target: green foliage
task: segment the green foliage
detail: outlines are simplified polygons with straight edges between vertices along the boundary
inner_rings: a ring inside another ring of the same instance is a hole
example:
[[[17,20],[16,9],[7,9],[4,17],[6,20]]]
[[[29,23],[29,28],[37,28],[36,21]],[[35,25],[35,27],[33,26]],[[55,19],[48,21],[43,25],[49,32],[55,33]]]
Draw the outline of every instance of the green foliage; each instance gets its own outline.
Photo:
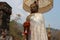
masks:
[[[16,22],[15,21],[11,21],[10,24],[10,35],[14,36],[14,38],[19,38],[16,40],[22,40],[23,39],[21,31],[18,29],[18,26]]]

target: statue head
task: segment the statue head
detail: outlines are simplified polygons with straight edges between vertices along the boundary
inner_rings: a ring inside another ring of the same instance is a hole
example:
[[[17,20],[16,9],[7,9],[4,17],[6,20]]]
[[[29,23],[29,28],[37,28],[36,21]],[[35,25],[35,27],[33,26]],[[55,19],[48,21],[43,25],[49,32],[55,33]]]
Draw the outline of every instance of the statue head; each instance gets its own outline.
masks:
[[[36,1],[34,1],[34,3],[30,5],[30,9],[31,13],[37,13],[38,11],[38,5]]]
[[[36,1],[33,2],[36,3]]]

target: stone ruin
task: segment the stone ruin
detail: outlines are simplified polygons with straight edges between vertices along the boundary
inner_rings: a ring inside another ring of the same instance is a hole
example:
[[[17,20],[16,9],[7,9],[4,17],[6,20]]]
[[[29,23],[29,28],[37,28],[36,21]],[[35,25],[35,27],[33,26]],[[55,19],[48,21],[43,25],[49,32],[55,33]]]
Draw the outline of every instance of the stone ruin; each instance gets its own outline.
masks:
[[[0,33],[1,31],[1,30],[5,30],[9,31],[9,28],[10,16],[12,12],[12,7],[5,2],[0,2]]]

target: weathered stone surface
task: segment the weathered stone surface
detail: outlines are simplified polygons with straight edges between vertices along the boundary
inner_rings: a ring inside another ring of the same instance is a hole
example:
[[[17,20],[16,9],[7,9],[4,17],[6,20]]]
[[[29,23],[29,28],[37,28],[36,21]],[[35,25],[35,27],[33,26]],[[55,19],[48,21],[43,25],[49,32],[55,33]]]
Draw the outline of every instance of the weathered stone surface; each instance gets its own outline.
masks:
[[[9,30],[9,28],[10,16],[12,12],[12,7],[5,2],[0,2],[0,29],[6,30],[4,29]]]

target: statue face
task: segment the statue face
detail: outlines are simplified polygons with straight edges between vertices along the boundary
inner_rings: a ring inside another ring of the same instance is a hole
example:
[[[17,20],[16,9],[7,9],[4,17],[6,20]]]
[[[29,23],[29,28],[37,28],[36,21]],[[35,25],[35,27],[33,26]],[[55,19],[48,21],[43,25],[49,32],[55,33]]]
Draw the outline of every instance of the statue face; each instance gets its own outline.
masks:
[[[34,3],[30,5],[31,11],[31,13],[37,13],[38,11],[38,6],[34,1]]]

